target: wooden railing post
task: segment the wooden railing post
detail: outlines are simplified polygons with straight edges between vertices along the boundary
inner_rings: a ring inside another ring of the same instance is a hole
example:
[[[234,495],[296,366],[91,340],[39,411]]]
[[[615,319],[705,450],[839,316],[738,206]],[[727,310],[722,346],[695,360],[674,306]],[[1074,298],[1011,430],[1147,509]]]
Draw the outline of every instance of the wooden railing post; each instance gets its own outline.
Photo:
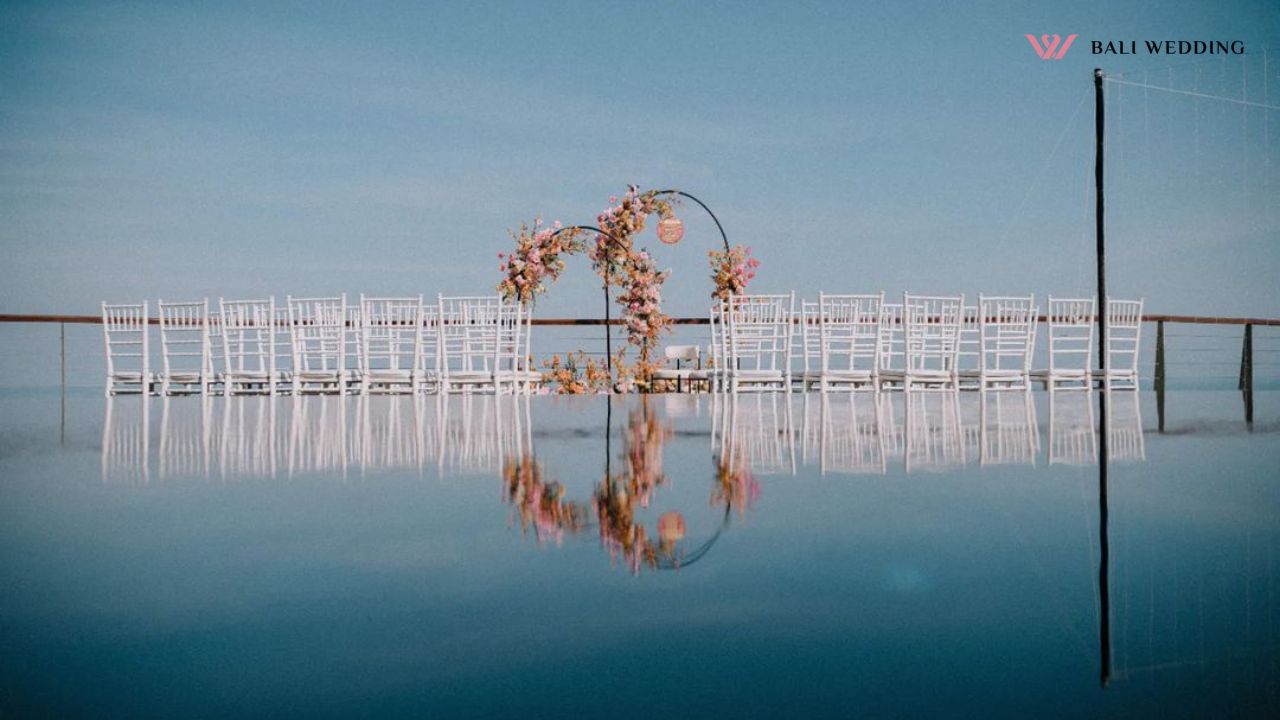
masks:
[[[1253,373],[1252,324],[1246,324],[1243,343],[1239,387],[1243,392],[1245,409],[1245,422],[1251,425],[1253,421]]]

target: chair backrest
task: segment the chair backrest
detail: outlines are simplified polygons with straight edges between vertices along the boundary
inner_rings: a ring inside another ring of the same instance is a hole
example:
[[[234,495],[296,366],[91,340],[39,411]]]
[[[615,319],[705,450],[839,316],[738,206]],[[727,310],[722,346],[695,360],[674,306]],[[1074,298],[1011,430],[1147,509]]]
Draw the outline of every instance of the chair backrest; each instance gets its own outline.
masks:
[[[440,349],[441,326],[440,321],[440,304],[436,302],[422,305],[422,330],[419,340],[420,345],[418,353],[418,369],[426,378],[435,379],[438,375],[441,366]]]
[[[929,370],[940,371],[955,371],[958,356],[961,319],[964,303],[964,296],[915,296],[905,293],[903,303],[906,368],[908,372]]]
[[[880,338],[879,359],[877,364],[878,370],[902,370],[905,366],[905,324],[902,305],[897,303],[882,303],[880,314]]]
[[[664,348],[664,357],[668,360],[673,360],[678,362],[687,361],[693,362],[699,360],[701,353],[700,348],[696,345],[669,345]]]
[[[177,372],[196,372],[208,376],[212,374],[211,346],[209,340],[208,303],[206,299],[201,301],[181,302],[166,302],[160,299],[157,303],[161,343],[163,372],[167,375]]]
[[[979,305],[965,305],[962,311],[957,367],[962,370],[976,370],[982,367],[982,356],[981,323],[979,317]]]
[[[821,356],[821,337],[819,323],[819,302],[801,300],[798,318],[799,325],[798,333],[793,331],[793,340],[800,340],[793,349],[793,368],[802,371],[807,371],[820,368]]]
[[[708,346],[708,357],[714,373],[718,374],[727,368],[727,357],[724,345],[725,341],[724,319],[726,302],[717,298],[712,304],[709,311],[709,330],[710,342]]]
[[[819,293],[819,350],[822,370],[854,370],[874,372],[882,355],[883,336],[881,329],[883,298],[884,292],[876,294],[854,294],[832,295]]]
[[[1089,370],[1092,364],[1096,318],[1096,298],[1057,298],[1049,296],[1047,302],[1046,322],[1048,326],[1049,370]]]
[[[978,303],[980,331],[981,369],[986,370],[1016,370],[1029,373],[1033,353],[1037,315],[1034,296],[1006,297],[988,297],[980,294]]]
[[[273,369],[275,360],[275,325],[276,311],[274,298],[262,300],[236,300],[230,301],[219,298],[219,311],[222,342],[224,371],[228,373],[268,373]]]
[[[785,295],[731,295],[726,304],[727,353],[731,368],[756,370],[789,371],[790,349],[794,310],[794,293]]]
[[[519,372],[522,368],[521,354],[523,347],[523,337],[525,333],[524,316],[524,305],[516,299],[500,302],[497,315],[495,369],[506,372]]]
[[[284,377],[286,373],[293,369],[293,333],[289,316],[289,309],[287,305],[274,307],[273,344],[274,356],[272,368],[277,372],[279,377]]]
[[[349,343],[348,320],[348,311],[345,294],[339,296],[319,298],[296,298],[288,296],[287,301],[293,360],[293,371],[298,372],[340,372],[346,370],[346,358]]]
[[[497,294],[486,296],[439,296],[439,332],[441,371],[444,375],[461,372],[492,372],[498,353],[498,337],[502,300]]]
[[[422,318],[423,296],[395,298],[379,298],[367,297],[362,294],[360,298],[360,369],[364,371],[388,370],[411,371],[420,367],[422,347],[421,338],[423,329]]]
[[[1144,299],[1132,300],[1124,300],[1108,299],[1106,348],[1108,369],[1121,369],[1133,371],[1137,369]]]
[[[118,372],[140,372],[144,380],[149,369],[148,316],[148,306],[145,301],[139,304],[112,304],[102,303],[102,323],[104,331],[105,350],[108,375]]]

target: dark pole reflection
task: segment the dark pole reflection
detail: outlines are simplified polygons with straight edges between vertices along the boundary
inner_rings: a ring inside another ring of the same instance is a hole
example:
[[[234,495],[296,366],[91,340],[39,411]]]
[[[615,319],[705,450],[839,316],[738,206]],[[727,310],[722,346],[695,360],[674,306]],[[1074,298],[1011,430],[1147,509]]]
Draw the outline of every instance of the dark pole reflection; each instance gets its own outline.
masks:
[[[1099,534],[1100,538],[1099,585],[1100,600],[1099,637],[1100,659],[1100,681],[1102,686],[1108,686],[1111,676],[1111,652],[1109,590],[1108,490],[1108,410],[1107,406],[1108,394],[1104,389],[1098,392],[1100,415],[1099,449]]]

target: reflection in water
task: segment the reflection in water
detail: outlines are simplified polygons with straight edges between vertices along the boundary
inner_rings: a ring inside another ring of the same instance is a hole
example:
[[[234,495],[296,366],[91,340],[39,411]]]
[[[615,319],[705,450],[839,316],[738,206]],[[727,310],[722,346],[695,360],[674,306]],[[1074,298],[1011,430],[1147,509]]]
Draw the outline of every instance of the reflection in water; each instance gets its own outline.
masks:
[[[965,444],[959,410],[959,394],[954,392],[911,392],[903,394],[906,403],[905,462],[907,471],[919,470],[938,471],[953,469],[965,464]]]
[[[101,469],[103,482],[146,483],[149,478],[150,456],[150,428],[149,417],[150,403],[145,397],[116,399],[109,396],[106,402],[101,454]]]
[[[154,463],[160,479],[183,477],[272,477],[331,472],[345,478],[352,472],[434,467],[439,474],[509,476],[511,464],[534,453],[529,397],[474,395],[409,398],[332,396],[138,399],[116,398],[107,401],[103,426],[102,475],[105,482],[145,482]],[[678,401],[647,399],[628,413],[622,461],[643,505],[664,477],[661,449],[677,419],[698,424],[709,409],[712,453],[717,473],[744,470],[751,476],[796,473],[798,466],[818,466],[823,474],[886,474],[896,462],[909,471],[943,471],[970,465],[1035,465],[1042,451],[1035,396],[1030,391],[991,391],[961,394],[944,392],[807,394],[793,402],[788,396],[775,394],[684,396]],[[1091,392],[1047,392],[1047,464],[1090,465],[1098,461],[1100,419]],[[1123,392],[1108,394],[1106,422],[1110,461],[1142,461],[1146,456],[1139,394]],[[159,443],[151,443],[150,403],[160,402]]]
[[[1092,393],[1084,392],[1057,391],[1048,393],[1049,415],[1049,464],[1088,465],[1097,461],[1097,435],[1095,425],[1094,401]]]
[[[520,453],[505,460],[503,471],[505,501],[515,506],[523,533],[532,533],[540,544],[549,539],[560,545],[567,535],[582,535],[594,518],[600,542],[615,563],[620,561],[636,574],[642,569],[677,569],[701,558],[724,530],[734,507],[744,512],[758,496],[758,488],[748,466],[733,449],[725,449],[715,458],[717,467],[711,493],[711,505],[724,507],[723,520],[707,541],[687,552],[687,522],[681,511],[668,511],[659,516],[652,531],[636,516],[651,505],[656,493],[670,481],[663,469],[664,444],[674,435],[674,425],[652,409],[649,398],[642,397],[639,405],[630,410],[623,435],[622,468],[614,473],[607,443],[603,477],[594,488],[589,502],[569,499],[564,485],[550,476],[546,468],[529,453]]]

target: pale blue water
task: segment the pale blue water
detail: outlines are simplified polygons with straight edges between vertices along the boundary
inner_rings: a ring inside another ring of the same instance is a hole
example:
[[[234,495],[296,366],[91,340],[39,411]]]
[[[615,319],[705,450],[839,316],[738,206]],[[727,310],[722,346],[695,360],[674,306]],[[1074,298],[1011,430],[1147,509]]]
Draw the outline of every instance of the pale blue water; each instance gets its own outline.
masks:
[[[820,397],[620,398],[495,398],[114,399],[73,392],[62,415],[58,394],[33,391],[0,397],[0,716],[116,717],[593,716],[1145,717],[1274,716],[1280,708],[1280,629],[1275,578],[1280,567],[1280,393],[1259,393],[1251,429],[1235,392],[1179,392],[1166,397],[1166,433],[1158,433],[1154,396],[1115,395],[1110,404],[1107,552],[1108,644],[1103,642],[1097,414],[1093,399],[1079,393],[942,396]]]

